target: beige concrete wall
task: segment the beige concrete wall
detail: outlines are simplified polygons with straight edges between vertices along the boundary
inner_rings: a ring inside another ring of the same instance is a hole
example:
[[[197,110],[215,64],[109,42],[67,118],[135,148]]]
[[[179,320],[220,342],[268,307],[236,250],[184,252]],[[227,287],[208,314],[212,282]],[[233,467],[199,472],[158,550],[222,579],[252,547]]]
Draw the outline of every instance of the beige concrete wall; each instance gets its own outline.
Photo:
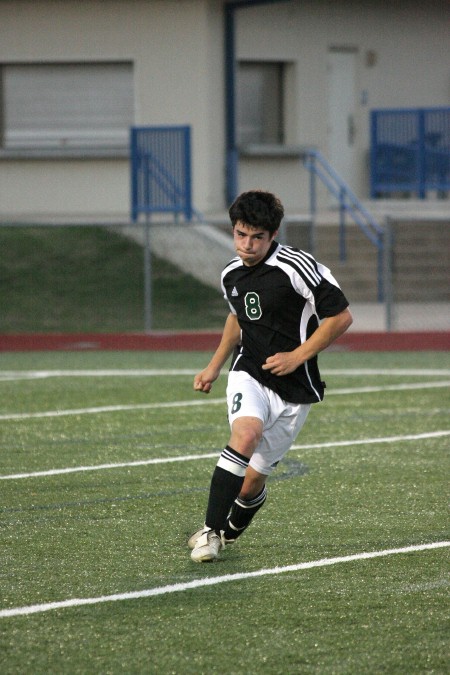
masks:
[[[92,216],[98,218],[108,217],[121,219],[129,217],[129,169],[127,160],[68,160],[0,161],[0,217],[3,221],[6,216],[12,216],[13,220],[29,220],[35,218],[41,220],[47,216],[52,219],[81,218]]]

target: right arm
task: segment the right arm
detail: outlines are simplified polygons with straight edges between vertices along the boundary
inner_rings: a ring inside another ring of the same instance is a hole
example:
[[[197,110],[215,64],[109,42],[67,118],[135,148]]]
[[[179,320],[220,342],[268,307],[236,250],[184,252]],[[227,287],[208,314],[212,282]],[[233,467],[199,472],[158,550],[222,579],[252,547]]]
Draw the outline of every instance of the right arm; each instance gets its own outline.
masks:
[[[217,349],[207,367],[194,377],[194,390],[206,393],[210,393],[212,387],[212,383],[219,377],[221,369],[235,348],[239,344],[241,337],[241,333],[239,324],[236,315],[230,313],[226,320],[221,340]]]

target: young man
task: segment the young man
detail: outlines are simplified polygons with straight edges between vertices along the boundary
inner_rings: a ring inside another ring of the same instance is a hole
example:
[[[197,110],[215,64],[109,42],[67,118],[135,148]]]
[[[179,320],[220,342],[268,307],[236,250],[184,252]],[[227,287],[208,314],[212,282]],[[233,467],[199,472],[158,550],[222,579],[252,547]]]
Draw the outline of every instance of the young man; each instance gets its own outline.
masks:
[[[212,477],[204,527],[193,534],[188,541],[193,562],[214,561],[226,544],[233,543],[249,525],[253,517],[266,501],[266,479],[289,449],[303,425],[312,404],[323,399],[324,390],[317,364],[317,354],[327,347],[351,325],[352,319],[346,298],[328,269],[316,261],[310,254],[277,243],[275,239],[284,214],[283,206],[275,195],[261,191],[249,191],[240,195],[229,209],[237,255],[222,271],[222,288],[230,309],[219,345],[208,366],[194,377],[194,390],[208,394],[228,358],[234,352],[228,377],[227,400],[231,436],[217,463]]]

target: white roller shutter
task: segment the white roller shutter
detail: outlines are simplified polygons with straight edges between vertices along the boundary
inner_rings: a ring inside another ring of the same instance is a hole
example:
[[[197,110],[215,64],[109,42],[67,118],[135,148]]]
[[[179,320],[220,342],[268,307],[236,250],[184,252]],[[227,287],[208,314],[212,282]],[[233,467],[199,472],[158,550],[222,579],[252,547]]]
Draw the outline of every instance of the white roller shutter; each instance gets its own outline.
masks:
[[[131,63],[73,63],[67,64],[16,64],[3,66],[4,145],[5,149],[22,148],[127,146],[129,127],[134,123],[133,96],[133,68]]]

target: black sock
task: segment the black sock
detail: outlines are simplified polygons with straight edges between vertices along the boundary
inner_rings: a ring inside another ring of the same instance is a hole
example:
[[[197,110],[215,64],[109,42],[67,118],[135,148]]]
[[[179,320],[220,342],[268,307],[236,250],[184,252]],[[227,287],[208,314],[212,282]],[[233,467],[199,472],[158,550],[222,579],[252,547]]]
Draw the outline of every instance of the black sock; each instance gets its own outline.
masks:
[[[267,496],[266,486],[264,486],[261,492],[253,498],[249,500],[245,500],[239,497],[236,498],[232,506],[231,510],[224,532],[225,539],[236,539],[249,525],[254,516],[257,512],[264,504]]]
[[[214,530],[219,534],[224,528],[232,505],[241,489],[249,460],[247,458],[233,450],[229,445],[222,452],[216,467],[215,467],[211,481],[209,497],[205,521],[207,527]]]

